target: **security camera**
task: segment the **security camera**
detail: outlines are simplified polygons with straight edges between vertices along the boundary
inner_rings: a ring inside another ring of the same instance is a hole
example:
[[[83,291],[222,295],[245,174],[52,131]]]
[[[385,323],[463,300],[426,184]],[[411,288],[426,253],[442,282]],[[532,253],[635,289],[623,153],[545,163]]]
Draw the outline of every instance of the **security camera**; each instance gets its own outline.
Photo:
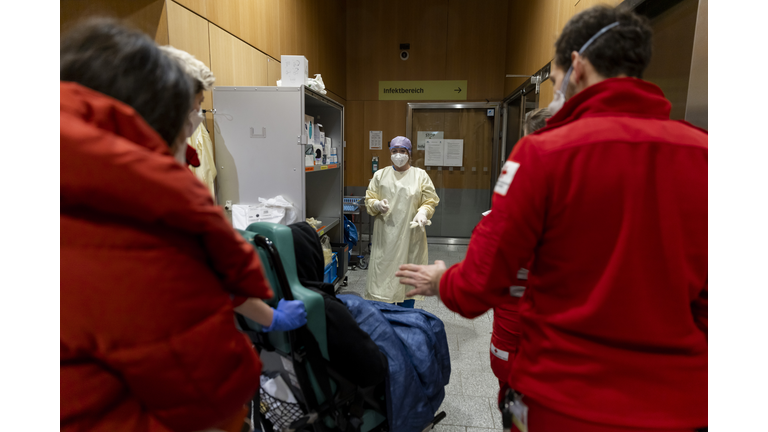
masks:
[[[409,52],[404,50],[400,52],[400,59],[404,61],[409,59]]]

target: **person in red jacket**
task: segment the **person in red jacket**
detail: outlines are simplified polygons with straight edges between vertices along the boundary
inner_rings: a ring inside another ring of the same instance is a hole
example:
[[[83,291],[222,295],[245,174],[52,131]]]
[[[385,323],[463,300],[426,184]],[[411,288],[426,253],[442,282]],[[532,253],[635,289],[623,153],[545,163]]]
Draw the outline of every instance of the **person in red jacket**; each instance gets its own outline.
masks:
[[[508,383],[512,363],[519,347],[520,332],[519,309],[519,298],[523,296],[528,283],[529,264],[518,270],[516,283],[510,287],[511,301],[497,306],[493,308],[493,326],[490,349],[490,363],[492,371],[499,381],[500,389],[498,396],[500,402],[509,388]],[[552,116],[547,108],[542,108],[527,113],[523,128],[524,137],[546,126],[546,120]]]
[[[517,425],[529,431],[634,431],[641,430],[692,431],[708,424],[707,259],[707,184],[708,148],[706,132],[686,123],[669,119],[671,105],[658,87],[640,79],[651,57],[651,30],[646,21],[633,14],[606,7],[594,7],[574,16],[559,35],[551,77],[557,92],[548,126],[520,140],[505,164],[494,190],[492,210],[474,230],[464,261],[448,269],[439,261],[430,266],[406,265],[397,273],[403,283],[416,287],[407,294],[438,295],[449,309],[472,319],[492,307],[511,302],[510,286],[514,285],[518,270],[532,259],[527,288],[520,305],[522,332],[520,350],[513,362],[508,384],[516,391]]]
[[[247,337],[236,330],[232,308],[248,299],[271,298],[272,292],[255,251],[232,228],[206,188],[185,166],[173,159],[176,152],[168,143],[176,143],[189,117],[194,86],[180,66],[161,52],[150,38],[110,21],[98,20],[84,24],[62,38],[60,68],[61,142],[60,194],[61,318],[60,354],[61,430],[158,431],[200,430],[220,425],[236,416],[258,388],[261,364]],[[273,328],[281,314],[267,309],[270,319]]]

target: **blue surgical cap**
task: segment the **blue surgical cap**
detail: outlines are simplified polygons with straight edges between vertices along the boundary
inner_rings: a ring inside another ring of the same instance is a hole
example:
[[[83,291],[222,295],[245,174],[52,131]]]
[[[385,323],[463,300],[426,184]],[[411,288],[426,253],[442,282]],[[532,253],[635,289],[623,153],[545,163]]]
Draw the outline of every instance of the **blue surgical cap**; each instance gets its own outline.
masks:
[[[407,138],[402,136],[398,136],[396,137],[390,141],[390,148],[396,148],[398,147],[407,149],[410,154],[412,151],[412,145],[411,141]]]

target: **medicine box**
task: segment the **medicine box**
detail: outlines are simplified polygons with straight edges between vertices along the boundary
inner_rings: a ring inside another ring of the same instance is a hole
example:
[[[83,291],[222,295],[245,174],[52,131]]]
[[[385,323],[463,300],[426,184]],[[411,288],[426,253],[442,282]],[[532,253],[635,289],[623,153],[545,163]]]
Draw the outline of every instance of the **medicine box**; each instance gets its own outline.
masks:
[[[302,142],[306,144],[314,144],[314,136],[315,138],[314,129],[314,116],[305,115],[304,124],[304,129],[303,131],[304,139]]]
[[[315,165],[315,157],[314,146],[311,144],[307,144],[309,145],[305,145],[305,167],[310,167]]]
[[[303,56],[299,56],[281,55],[281,86],[286,87],[296,87],[308,84],[308,60]]]
[[[324,132],[322,132],[322,125],[316,122],[314,126],[313,143],[322,146],[324,145],[324,139],[325,138],[321,139],[321,133],[324,137]]]

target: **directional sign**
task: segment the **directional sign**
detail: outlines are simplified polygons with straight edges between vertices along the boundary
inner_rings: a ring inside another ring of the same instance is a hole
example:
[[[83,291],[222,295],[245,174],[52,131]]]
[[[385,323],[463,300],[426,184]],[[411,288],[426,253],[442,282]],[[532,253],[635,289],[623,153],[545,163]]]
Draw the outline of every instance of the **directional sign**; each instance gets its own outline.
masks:
[[[467,100],[467,80],[439,80],[437,81],[379,81],[379,100]]]

